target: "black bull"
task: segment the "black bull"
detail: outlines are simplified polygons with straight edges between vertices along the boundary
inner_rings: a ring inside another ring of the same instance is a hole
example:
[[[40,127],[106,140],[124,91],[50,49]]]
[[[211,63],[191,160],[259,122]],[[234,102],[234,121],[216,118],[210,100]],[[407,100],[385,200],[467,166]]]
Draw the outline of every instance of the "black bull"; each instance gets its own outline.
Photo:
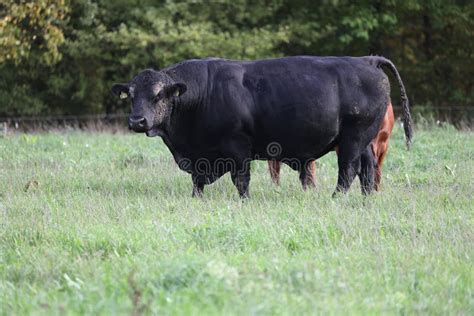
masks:
[[[376,136],[389,103],[390,91],[389,80],[380,67],[385,66],[397,79],[401,95],[405,133],[408,146],[412,136],[408,101],[403,83],[393,63],[382,57],[317,57],[303,56],[244,62],[213,58],[185,61],[160,71],[150,70],[141,71],[130,83],[113,85],[113,92],[123,98],[130,98],[133,106],[129,122],[129,127],[137,132],[144,132],[149,136],[161,136],[181,169],[191,173],[193,184],[193,195],[201,195],[205,184],[210,184],[228,172],[242,197],[248,196],[250,176],[250,161],[257,159],[265,160],[272,159],[283,161],[299,172],[304,186],[307,178],[309,163],[339,146],[337,191],[346,192],[357,174],[361,178],[362,193],[370,193],[373,187],[374,158],[368,144]]]

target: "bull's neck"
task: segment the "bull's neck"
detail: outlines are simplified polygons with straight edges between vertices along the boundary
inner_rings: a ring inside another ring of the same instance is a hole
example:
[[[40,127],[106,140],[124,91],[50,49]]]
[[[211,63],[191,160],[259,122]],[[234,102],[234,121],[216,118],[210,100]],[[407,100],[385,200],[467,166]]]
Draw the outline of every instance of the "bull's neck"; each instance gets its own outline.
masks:
[[[170,143],[180,142],[187,139],[192,136],[197,107],[196,105],[191,105],[184,103],[182,99],[178,98],[173,102],[171,110],[167,118],[159,128],[161,132],[160,131],[160,135],[164,138],[166,137]]]
[[[181,63],[164,70],[164,71],[170,78],[173,82],[185,84],[187,88],[186,92],[175,100],[175,110],[180,112],[195,108],[203,104],[207,98],[208,84],[208,74],[207,65],[199,63],[200,68],[196,71],[196,66],[192,67],[187,63]]]
[[[176,97],[173,101],[172,107],[168,118],[163,126],[163,130],[172,138],[179,135],[184,136],[188,133],[192,133],[192,129],[194,125],[194,121],[196,117],[196,113],[203,104],[204,104],[207,91],[203,89],[203,85],[193,80],[186,79],[182,79],[174,73],[172,78],[174,82],[178,82],[186,84],[187,88],[186,92],[182,96]]]

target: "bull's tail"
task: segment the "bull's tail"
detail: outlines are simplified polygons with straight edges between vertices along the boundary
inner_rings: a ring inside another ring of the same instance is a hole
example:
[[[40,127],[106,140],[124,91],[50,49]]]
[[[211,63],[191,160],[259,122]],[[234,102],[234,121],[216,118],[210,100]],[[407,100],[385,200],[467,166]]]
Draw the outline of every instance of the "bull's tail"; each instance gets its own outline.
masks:
[[[371,60],[375,61],[377,67],[386,66],[390,71],[397,79],[400,90],[401,99],[402,103],[403,115],[403,125],[405,133],[406,139],[406,145],[409,150],[412,140],[412,134],[413,136],[412,127],[412,123],[410,111],[408,98],[406,94],[405,88],[401,78],[394,64],[389,60],[383,57],[379,56],[372,56]]]

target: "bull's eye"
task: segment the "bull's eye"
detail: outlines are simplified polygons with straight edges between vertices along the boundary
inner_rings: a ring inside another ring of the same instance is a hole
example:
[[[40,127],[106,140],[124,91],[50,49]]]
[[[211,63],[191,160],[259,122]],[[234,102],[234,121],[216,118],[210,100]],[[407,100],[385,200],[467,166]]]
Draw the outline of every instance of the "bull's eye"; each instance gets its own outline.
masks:
[[[127,99],[128,98],[128,94],[127,93],[122,91],[119,96],[119,98],[123,100],[123,99]]]
[[[161,92],[157,92],[159,93],[157,94],[156,95],[153,99],[153,102],[156,103],[162,99],[163,99],[164,95],[163,91],[159,91]]]

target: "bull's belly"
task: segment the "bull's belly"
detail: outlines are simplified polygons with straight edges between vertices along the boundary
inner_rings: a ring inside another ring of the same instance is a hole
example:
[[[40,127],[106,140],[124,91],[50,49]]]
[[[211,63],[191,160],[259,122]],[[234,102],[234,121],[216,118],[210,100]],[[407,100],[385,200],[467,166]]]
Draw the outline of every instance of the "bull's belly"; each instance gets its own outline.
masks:
[[[281,140],[275,139],[260,143],[255,146],[253,152],[253,159],[262,160],[297,160],[302,161],[312,159],[317,159],[324,155],[329,151],[333,149],[337,134],[324,137],[315,137],[301,141],[296,140],[294,141]]]
[[[338,99],[334,97],[326,103],[313,101],[308,103],[299,103],[295,101],[295,104],[291,106],[273,106],[272,112],[268,112],[258,120],[255,126],[253,150],[255,158],[264,160],[273,159],[298,159],[305,160],[311,158],[316,159],[325,154],[328,150],[327,148],[333,143],[339,133],[339,112],[340,104],[332,99]]]
[[[280,160],[285,159],[298,159],[305,160],[311,158],[316,159],[327,153],[333,145],[339,133],[339,128],[337,118],[325,124],[305,124],[279,125],[278,128],[271,129],[267,129],[256,134],[255,140],[253,146],[253,152],[255,159],[267,160],[270,159]]]

